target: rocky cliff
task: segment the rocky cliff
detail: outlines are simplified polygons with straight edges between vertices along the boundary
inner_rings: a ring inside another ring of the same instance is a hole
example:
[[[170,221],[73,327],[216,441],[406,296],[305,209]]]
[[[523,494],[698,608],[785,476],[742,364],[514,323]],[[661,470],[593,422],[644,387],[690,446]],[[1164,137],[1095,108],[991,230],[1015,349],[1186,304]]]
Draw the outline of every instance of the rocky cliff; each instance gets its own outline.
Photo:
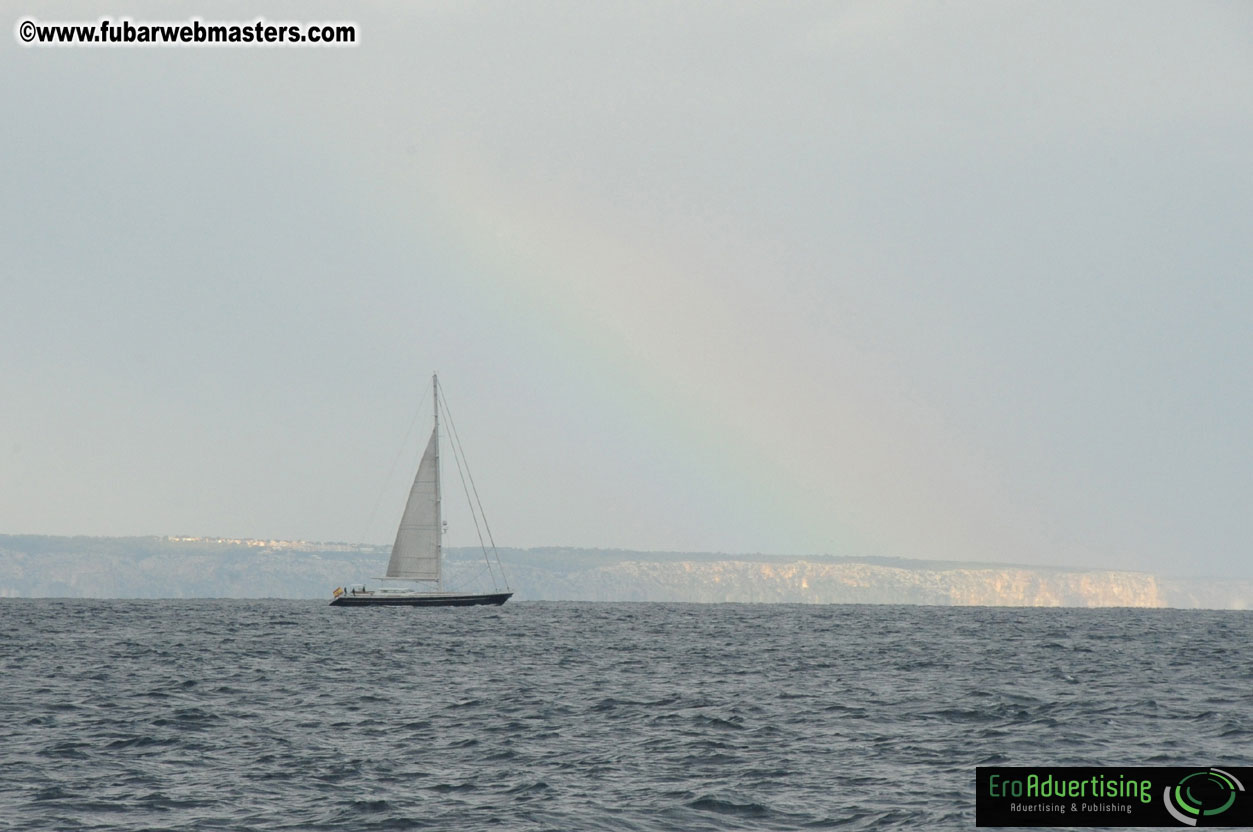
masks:
[[[502,549],[500,554],[518,600],[829,603],[1098,607],[1103,606],[1253,609],[1253,580],[1168,578],[1135,572],[894,559],[737,556],[707,554],[566,549]],[[180,598],[225,597],[327,598],[333,586],[372,580],[385,565],[389,547],[215,538],[86,538],[0,535],[0,597]],[[479,551],[447,549],[453,584],[484,571]]]
[[[1156,576],[1144,573],[1105,571],[1072,571],[1014,567],[948,568],[944,566],[904,568],[860,562],[758,562],[735,560],[658,562],[626,560],[594,568],[545,575],[518,563],[519,587],[570,600],[649,600],[721,602],[846,603],[890,603],[948,605],[1043,606],[1097,607],[1102,606],[1163,607],[1169,604]]]

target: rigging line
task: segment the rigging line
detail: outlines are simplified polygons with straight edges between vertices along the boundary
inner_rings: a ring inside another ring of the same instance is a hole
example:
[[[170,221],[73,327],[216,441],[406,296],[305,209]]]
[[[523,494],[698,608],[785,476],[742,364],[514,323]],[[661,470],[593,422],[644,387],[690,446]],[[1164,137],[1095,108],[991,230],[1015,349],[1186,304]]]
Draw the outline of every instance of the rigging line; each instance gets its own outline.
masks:
[[[446,397],[440,384],[439,391],[444,404],[451,430],[450,434],[465,462],[465,468],[478,508],[478,512],[482,519],[496,563],[496,568],[499,572],[505,589],[509,589],[509,583],[499,556],[485,511],[482,505],[472,473],[459,438]],[[486,549],[484,549],[484,558],[488,561],[490,570],[490,561]],[[493,573],[492,578],[495,586],[495,577]]]
[[[450,584],[450,589],[457,591],[467,587],[474,583],[475,589],[479,589],[478,582],[486,570],[490,574],[490,563],[486,569],[482,566],[479,566],[478,570],[474,575],[467,579],[463,575],[459,575],[457,579]],[[494,581],[493,582],[493,588],[495,588]]]
[[[370,514],[366,529],[360,540],[363,546],[364,545],[384,494],[396,469],[396,465],[403,454],[410,436],[421,415],[421,408],[417,408],[415,412],[396,455],[393,459],[387,475],[383,481],[375,500],[374,505]]]
[[[474,494],[474,500],[471,504],[471,513],[475,517],[476,533],[478,529],[478,522],[475,513],[475,506],[477,502],[477,515],[482,517],[483,525],[486,530],[491,547],[497,561],[497,565],[506,588],[508,588],[508,582],[501,565],[489,524],[475,485],[455,424],[451,411],[441,384],[438,388],[450,429],[449,433],[454,450],[454,457],[458,462],[459,474],[462,460],[465,464],[465,474],[463,478],[463,489],[465,485],[465,477],[468,476],[471,488]],[[479,533],[480,544],[490,572],[491,564],[486,547],[483,543],[482,534]],[[492,573],[493,586],[495,586],[495,574]],[[470,501],[469,492],[466,499]]]
[[[440,399],[444,404],[444,408],[449,424],[449,437],[452,448],[452,459],[457,460],[457,471],[461,476],[461,487],[465,490],[466,474],[470,474],[470,486],[474,488],[474,475],[470,471],[470,461],[465,458],[465,447],[461,445],[461,436],[457,432],[457,425],[452,416],[452,409],[449,405],[449,398],[440,386]],[[482,508],[482,500],[479,501],[479,510],[475,511],[475,501],[470,499],[470,492],[466,490],[466,501],[470,506],[470,516],[474,517],[476,534],[479,534],[479,547],[482,551],[482,557],[487,565],[487,570],[491,571],[491,561],[487,556],[487,549],[482,540],[482,532],[479,528],[479,516],[482,516],[482,524],[487,525],[487,516]],[[491,585],[496,586],[496,575],[491,573]],[[461,465],[464,461],[466,471],[461,475]],[[487,539],[491,540],[491,528],[487,532]],[[496,544],[492,542],[492,551],[496,550]],[[479,496],[479,492],[475,491],[475,497]],[[500,578],[504,578],[503,572]]]
[[[479,512],[483,518],[484,526],[487,532],[489,541],[494,551],[496,548],[493,536],[474,481],[471,470],[466,459],[466,471],[475,500],[478,505]],[[459,448],[461,444],[459,437],[456,432],[455,425],[452,418],[451,410],[443,393],[441,385],[440,391],[452,430],[452,435]],[[462,449],[461,453],[464,458],[464,450]]]
[[[461,456],[458,452],[459,443],[456,438],[456,429],[445,398],[444,402],[450,436],[453,440],[450,444],[466,498],[471,508],[472,518],[480,544],[486,559],[486,548],[483,537],[470,495],[469,489],[466,483],[466,478],[462,468]]]

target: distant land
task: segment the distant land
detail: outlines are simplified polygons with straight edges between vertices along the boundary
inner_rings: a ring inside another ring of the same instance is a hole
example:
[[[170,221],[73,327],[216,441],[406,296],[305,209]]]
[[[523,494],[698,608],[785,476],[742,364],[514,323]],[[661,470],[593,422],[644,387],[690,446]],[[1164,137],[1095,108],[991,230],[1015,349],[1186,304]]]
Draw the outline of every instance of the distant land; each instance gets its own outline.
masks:
[[[1205,608],[1253,610],[1253,581],[1210,578],[1182,579],[1140,572],[897,559],[627,551],[566,548],[502,549],[500,555],[518,600],[920,604],[928,605]],[[147,598],[328,598],[334,586],[373,580],[383,569],[390,548],[384,546],[294,541],[191,537],[75,537],[0,535],[0,597]],[[446,549],[450,573],[471,575],[482,561],[480,549]]]

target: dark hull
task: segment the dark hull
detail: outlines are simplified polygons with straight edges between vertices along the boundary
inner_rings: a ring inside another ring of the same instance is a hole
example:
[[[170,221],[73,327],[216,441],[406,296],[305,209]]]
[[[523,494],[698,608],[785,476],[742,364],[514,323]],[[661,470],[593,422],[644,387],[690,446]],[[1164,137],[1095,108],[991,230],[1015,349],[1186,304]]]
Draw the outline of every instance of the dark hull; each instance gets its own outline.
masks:
[[[329,603],[333,606],[457,606],[502,605],[512,596],[511,592],[482,594],[440,594],[360,593],[356,594],[346,593],[335,598]]]

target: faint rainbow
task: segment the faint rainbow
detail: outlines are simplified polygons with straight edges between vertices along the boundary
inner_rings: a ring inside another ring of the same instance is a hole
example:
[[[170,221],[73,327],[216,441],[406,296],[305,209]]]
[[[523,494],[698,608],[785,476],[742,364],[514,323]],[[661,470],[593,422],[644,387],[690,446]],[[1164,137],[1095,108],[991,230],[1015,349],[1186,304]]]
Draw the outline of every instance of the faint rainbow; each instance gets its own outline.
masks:
[[[812,476],[802,475],[779,452],[778,424],[763,424],[759,402],[772,394],[729,379],[737,370],[694,352],[695,341],[730,337],[751,337],[752,322],[705,287],[695,286],[683,270],[682,255],[611,232],[613,222],[592,220],[576,198],[551,185],[515,185],[484,173],[488,168],[465,158],[439,166],[438,189],[442,211],[459,250],[487,280],[500,314],[516,315],[520,309],[552,351],[568,355],[573,346],[591,375],[617,380],[639,392],[618,401],[652,432],[678,434],[674,445],[687,449],[685,464],[702,471],[730,512],[752,512],[760,529],[778,528],[779,546],[764,550],[786,552],[791,540],[813,541],[809,551],[855,554],[866,538],[848,527]],[[760,379],[771,370],[760,366],[745,369],[744,378]],[[796,379],[779,379],[781,390]]]

